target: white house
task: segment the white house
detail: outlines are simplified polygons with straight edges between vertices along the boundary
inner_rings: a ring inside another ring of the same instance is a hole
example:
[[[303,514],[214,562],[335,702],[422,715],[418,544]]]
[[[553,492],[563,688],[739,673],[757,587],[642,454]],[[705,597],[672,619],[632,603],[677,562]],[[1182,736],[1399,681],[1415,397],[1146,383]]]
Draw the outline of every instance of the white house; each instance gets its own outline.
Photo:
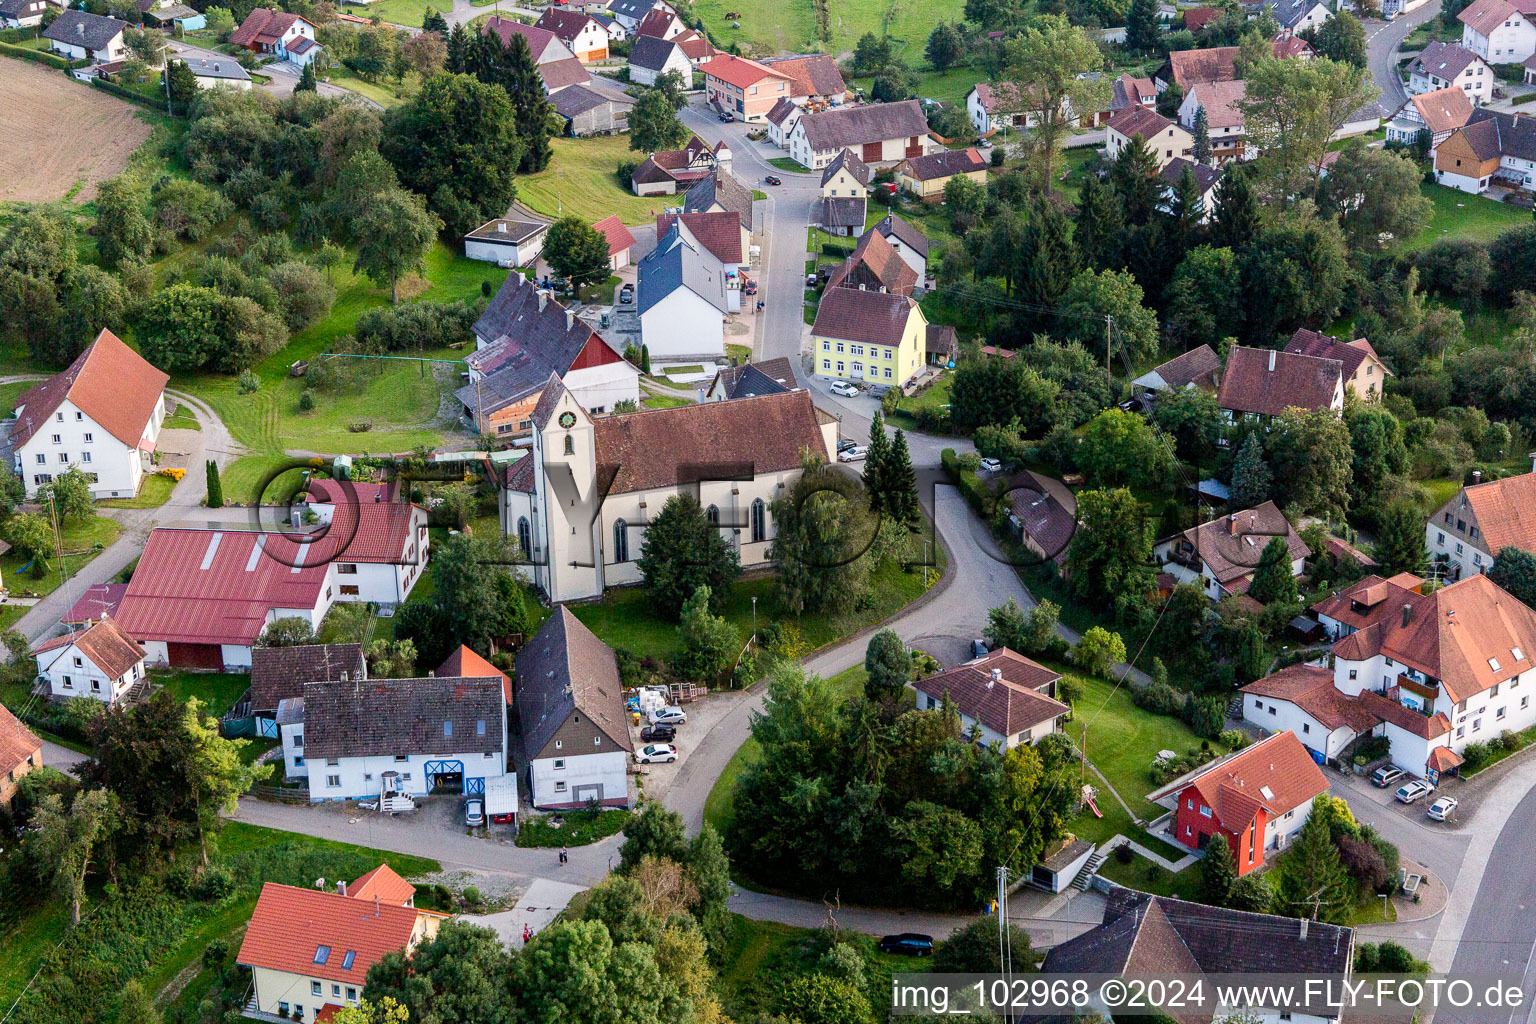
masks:
[[[97,64],[120,59],[126,56],[127,52],[123,39],[123,32],[132,26],[119,20],[78,10],[64,10],[40,36],[48,40],[52,51],[71,60],[82,60]]]
[[[1296,664],[1242,687],[1243,719],[1267,733],[1292,732],[1308,750],[1330,761],[1338,758],[1345,748],[1360,735],[1370,733],[1381,721],[1335,687],[1332,669],[1313,665]]]
[[[1262,505],[1218,518],[1154,543],[1154,557],[1162,570],[1171,574],[1181,583],[1195,583],[1211,600],[1218,601],[1231,595],[1246,594],[1268,544],[1278,538],[1286,543],[1288,568],[1292,576],[1299,576],[1311,551],[1293,527],[1271,500]]]
[[[39,25],[46,10],[50,7],[59,8],[61,4],[53,3],[48,0],[0,0],[0,27],[8,28],[31,27]]]
[[[152,457],[165,415],[163,393],[168,376],[151,365],[108,330],[104,330],[64,371],[37,384],[20,394],[9,430],[14,472],[25,482],[28,497],[59,474],[77,467],[92,480],[92,495],[97,498],[134,497],[146,472],[152,468]]]
[[[960,718],[962,734],[984,744],[996,744],[1005,749],[1038,743],[1041,738],[1057,731],[1071,708],[1055,698],[1056,686],[1062,675],[1004,647],[981,657],[914,682],[917,709],[937,709],[947,701],[954,706]]]
[[[110,618],[104,618],[85,628],[47,640],[31,649],[37,660],[39,676],[49,680],[50,694],[55,698],[89,697],[111,704],[126,694],[136,684],[145,678],[145,651]]]
[[[1536,13],[1536,4],[1529,0],[1475,0],[1456,17],[1463,23],[1462,46],[1491,64],[1521,63],[1536,52],[1536,23],[1531,20]]]
[[[1024,112],[1024,100],[1015,85],[1004,82],[995,87],[989,83],[978,83],[967,93],[965,101],[967,114],[979,134],[984,135],[1013,126],[1024,127],[1029,119],[1028,114]]]
[[[1269,0],[1264,6],[1268,6],[1284,30],[1291,34],[1298,34],[1309,28],[1314,29],[1320,28],[1334,14],[1331,5],[1320,0]]]
[[[1493,566],[1498,552],[1507,546],[1526,551],[1536,551],[1536,472],[1488,482],[1480,482],[1480,473],[1474,475],[1474,483],[1464,488],[1429,517],[1426,526],[1426,547],[1432,560],[1441,564],[1441,575],[1456,580],[1465,575],[1485,572]]]
[[[1409,65],[1409,95],[1418,95],[1449,87],[1459,88],[1477,105],[1491,101],[1496,77],[1486,60],[1473,51],[1463,46],[1432,40]]]
[[[1449,137],[1450,133],[1466,124],[1473,110],[1473,104],[1467,93],[1460,88],[1449,87],[1411,96],[1393,115],[1387,125],[1387,141],[1411,145],[1416,143],[1421,133],[1428,133],[1430,145],[1432,149]]]
[[[836,108],[802,115],[788,133],[788,147],[791,157],[805,167],[819,171],[846,149],[852,150],[866,163],[893,163],[907,157],[924,155],[942,148],[930,135],[926,118],[918,99],[899,102]]]
[[[541,252],[549,226],[549,222],[504,218],[490,220],[464,236],[465,254],[467,258],[493,263],[500,267],[523,267],[533,265]]]
[[[669,72],[676,72],[686,86],[691,84],[692,64],[681,46],[670,40],[651,35],[640,35],[633,40],[629,55],[630,81],[643,86],[654,86],[657,79]]]
[[[521,723],[531,804],[540,809],[579,808],[593,802],[603,806],[628,807],[627,765],[633,749],[615,653],[561,604],[517,657],[517,687],[515,701]]]
[[[641,338],[653,362],[720,358],[724,353],[723,321],[734,299],[739,310],[739,287],[733,287],[728,272],[739,285],[739,269],[723,265],[706,247],[694,240],[681,219],[675,220],[654,249],[638,262],[637,309],[641,325]]]
[[[299,15],[268,8],[259,7],[254,9],[230,35],[229,43],[254,52],[268,54],[301,66],[310,63],[323,48],[317,43],[315,26]]]
[[[1194,142],[1192,135],[1180,125],[1160,115],[1153,108],[1141,106],[1128,106],[1113,116],[1106,124],[1106,151],[1111,159],[1117,159],[1133,138],[1140,137],[1155,159],[1159,170],[1174,159],[1191,156]]]
[[[598,418],[591,417],[557,379],[552,376],[534,414],[533,446],[526,469],[512,478],[503,492],[502,532],[517,539],[531,562],[532,581],[553,603],[599,596],[606,587],[641,581],[635,561],[643,548],[645,525],[673,494],[692,494],[736,550],[744,567],[766,563],[775,528],[770,503],[787,496],[800,477],[806,451],[830,461],[836,441],[836,420],[815,410],[808,392],[799,391]]]
[[[774,146],[788,150],[790,136],[796,123],[805,112],[804,107],[787,96],[778,100],[766,115],[769,139]]]

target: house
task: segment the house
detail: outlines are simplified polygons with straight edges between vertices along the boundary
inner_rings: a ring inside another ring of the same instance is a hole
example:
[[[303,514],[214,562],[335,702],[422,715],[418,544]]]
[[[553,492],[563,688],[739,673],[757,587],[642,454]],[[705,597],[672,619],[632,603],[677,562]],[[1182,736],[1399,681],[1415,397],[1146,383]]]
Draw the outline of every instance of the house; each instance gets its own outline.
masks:
[[[913,100],[808,112],[797,121],[789,135],[790,156],[804,166],[816,170],[823,168],[845,149],[854,149],[865,163],[894,162],[905,157],[920,156],[940,147],[932,138],[919,101]]]
[[[664,0],[612,0],[608,5],[608,13],[627,30],[634,33],[647,14],[654,10],[670,12],[675,18],[676,10]]]
[[[549,98],[555,110],[566,122],[567,134],[577,138],[628,131],[628,116],[635,103],[634,99],[598,84],[605,80],[601,75],[584,84],[578,83],[558,90]]]
[[[1335,687],[1332,669],[1315,665],[1294,664],[1240,688],[1242,693],[1243,719],[1261,730],[1278,733],[1289,732],[1301,742],[1315,761],[1320,757],[1329,762],[1336,761],[1348,745],[1362,735],[1369,734],[1383,721],[1365,708],[1359,698],[1347,696]]]
[[[1315,56],[1315,51],[1307,40],[1288,29],[1283,29],[1272,39],[1272,48],[1274,56],[1281,59],[1293,58],[1298,59],[1310,59]],[[1426,0],[1417,0],[1419,4]]]
[[[1039,559],[1052,561],[1059,567],[1065,563],[1069,543],[1077,528],[1075,498],[1064,484],[1028,470],[1021,470],[1009,478],[1006,495],[1009,503],[1009,523],[1019,541]]]
[[[904,190],[928,202],[939,202],[943,197],[944,189],[948,182],[957,177],[968,179],[984,188],[986,184],[988,163],[973,146],[960,150],[941,150],[926,155],[906,158],[896,165],[895,172],[899,183]]]
[[[720,358],[724,353],[723,317],[740,306],[740,276],[738,265],[726,266],[694,238],[686,226],[678,220],[638,264],[637,310],[641,321],[641,338],[653,361],[659,363]]]
[[[1454,579],[1468,573],[1483,573],[1493,565],[1500,550],[1509,547],[1536,553],[1536,471],[1489,482],[1476,482],[1463,488],[1429,518],[1426,527],[1426,548],[1437,561],[1446,561],[1445,574]]]
[[[1218,387],[1218,405],[1229,420],[1254,419],[1265,422],[1292,407],[1307,409],[1328,408],[1342,413],[1344,398],[1343,365],[1339,360],[1295,353],[1233,345]]]
[[[1345,390],[1363,401],[1378,401],[1383,394],[1386,377],[1393,375],[1365,337],[1346,343],[1301,327],[1297,330],[1285,347],[1286,352],[1337,360],[1341,363]]]
[[[430,675],[423,678],[310,681],[304,687],[301,748],[311,802],[378,798],[388,780],[397,792],[422,797],[445,785],[454,793],[483,794],[486,780],[507,774],[509,764],[504,677],[473,678]]]
[[[1484,59],[1471,50],[1457,44],[1431,41],[1410,64],[1408,89],[1411,96],[1446,88],[1456,88],[1462,90],[1477,106],[1492,99],[1495,75]]]
[[[526,24],[493,14],[483,25],[481,30],[483,34],[495,34],[500,40],[504,47],[510,47],[514,35],[521,35],[528,44],[536,64],[540,66],[558,64],[578,59],[572,49],[553,31],[545,27]]]
[[[522,275],[509,275],[474,325],[476,350],[465,359],[471,380],[454,393],[467,419],[480,433],[523,443],[532,429],[532,413],[551,374],[560,377],[589,413],[604,414],[623,401],[639,402],[639,369],[626,361],[586,323]]]
[[[820,185],[821,195],[825,198],[851,197],[860,198],[867,197],[869,184],[873,175],[873,170],[849,150],[844,149],[823,169]]]
[[[813,356],[820,364],[816,372],[819,376],[858,381],[886,387],[901,387],[922,369],[926,362],[927,321],[916,301],[907,295],[849,287],[828,287],[822,295],[811,331]]]
[[[927,365],[954,369],[959,357],[959,342],[958,333],[953,325],[927,324],[925,342]]]
[[[637,38],[648,36],[665,40],[670,40],[682,34],[687,27],[680,17],[668,7],[658,6],[647,12],[636,27],[635,32]]]
[[[1309,607],[1309,611],[1315,616],[1329,640],[1337,640],[1371,624],[1384,609],[1400,608],[1404,602],[1423,591],[1424,580],[1410,573],[1401,573],[1387,580],[1375,574],[1368,575],[1331,596],[1323,598]]]
[[[1167,61],[1155,77],[1159,93],[1172,84],[1178,85],[1182,93],[1186,96],[1195,85],[1237,80],[1235,61],[1240,48],[1234,46],[1169,52]]]
[[[206,18],[202,13],[191,7],[173,0],[137,0],[137,6],[145,23],[158,26],[178,28],[183,32],[194,31],[206,27]]]
[[[194,57],[180,57],[180,62],[186,65],[192,72],[200,89],[224,87],[240,90],[249,90],[252,85],[252,80],[248,72],[233,59],[213,59]]]
[[[1352,928],[1312,921],[1222,908],[1144,893],[1109,883],[1101,924],[1050,949],[1040,970],[1049,974],[1094,974],[1149,977],[1179,974],[1198,984],[1198,976],[1248,973],[1301,974],[1327,981],[1331,987],[1350,979],[1354,954]],[[1286,1007],[1245,1007],[1242,1014],[1260,1024],[1322,1024],[1339,1019],[1340,1013],[1316,1014]],[[1170,1016],[1180,1024],[1201,1024],[1210,1019],[1210,1011],[1173,1010]],[[1097,998],[1089,999],[1089,1011],[1108,1015],[1112,1008]]]
[[[684,196],[682,207],[683,213],[733,212],[738,216],[741,227],[750,235],[754,225],[754,192],[729,172],[728,150],[722,146],[717,149],[717,156],[726,161],[718,166],[715,172],[700,179],[688,189]]]
[[[9,709],[0,704],[0,806],[8,807],[17,790],[20,779],[33,769],[43,764],[41,740],[19,721]]]
[[[103,618],[80,630],[67,633],[42,642],[31,649],[37,660],[38,676],[48,679],[50,696],[59,700],[75,697],[87,697],[111,704],[124,697],[145,678],[145,650],[110,618]]]
[[[1474,109],[1472,101],[1466,92],[1456,87],[1448,87],[1412,96],[1392,116],[1387,125],[1387,141],[1411,145],[1416,144],[1421,134],[1428,133],[1430,149],[1436,148],[1447,139],[1452,131],[1465,125]]]
[[[1122,73],[1112,84],[1108,109],[1100,112],[1096,120],[1101,124],[1106,122],[1119,112],[1129,107],[1155,107],[1157,92],[1157,88],[1153,80],[1149,78],[1132,76],[1128,73]]]
[[[81,60],[97,64],[124,58],[127,54],[122,32],[133,26],[119,20],[78,10],[64,10],[41,34],[41,38],[49,40],[50,50],[70,60]]]
[[[813,204],[813,222],[831,235],[851,237],[862,230],[867,218],[867,199],[863,197],[843,197],[839,198],[823,198]]]
[[[1225,12],[1219,8],[1213,7],[1195,7],[1182,10],[1183,27],[1193,33],[1197,34],[1209,25],[1220,20]]]
[[[681,47],[688,58],[693,70],[698,70],[716,56],[718,52],[703,33],[697,30],[689,29],[673,37],[671,41]],[[689,77],[685,75],[685,82],[689,81]]]
[[[756,363],[748,363],[722,368],[716,375],[702,401],[716,402],[767,394],[781,394],[799,389],[789,358],[781,357]]]
[[[1289,569],[1293,577],[1302,574],[1305,560],[1312,552],[1272,500],[1254,508],[1232,513],[1155,542],[1153,554],[1160,568],[1174,576],[1178,582],[1195,584],[1213,601],[1248,593],[1255,571],[1261,564],[1267,545],[1276,538],[1283,539],[1288,550]]]
[[[62,5],[46,0],[0,0],[0,27],[7,28],[32,27],[38,26],[49,7],[59,9]]]
[[[1321,0],[1270,0],[1263,5],[1268,8],[1280,24],[1283,30],[1293,33],[1300,33],[1308,29],[1319,29],[1333,14],[1331,6]]]
[[[303,17],[269,8],[257,7],[247,16],[229,37],[228,43],[257,53],[270,54],[281,60],[286,60],[301,66],[310,63],[322,49],[316,41],[316,27]]]
[[[1462,45],[1492,65],[1520,63],[1536,53],[1536,23],[1532,19],[1536,14],[1536,0],[1475,0],[1456,16],[1463,25]]]
[[[1374,100],[1346,115],[1342,125],[1331,134],[1330,140],[1336,142],[1348,138],[1373,133],[1381,129],[1384,121],[1390,117],[1393,112]],[[1324,167],[1325,175],[1327,163]]]
[[[793,82],[789,76],[759,62],[729,54],[719,54],[699,69],[705,76],[706,101],[717,110],[734,114],[738,119],[748,122],[765,122],[768,113],[781,98],[791,97]]]
[[[535,27],[550,31],[570,49],[579,61],[585,64],[608,59],[610,37],[606,28],[589,15],[577,11],[551,6],[544,11],[535,23]]]
[[[629,31],[613,17],[606,13],[606,7],[594,10],[590,9],[586,12],[605,29],[610,43],[622,42],[631,37]]]
[[[1215,378],[1220,369],[1220,361],[1216,352],[1207,345],[1201,344],[1159,365],[1131,382],[1133,392],[1157,392],[1179,390],[1189,387],[1196,387],[1207,390],[1215,390]]]
[[[782,149],[787,149],[789,136],[796,122],[805,112],[805,108],[788,97],[784,97],[779,99],[769,111],[766,117],[769,140],[776,146]]]
[[[153,529],[120,605],[116,624],[146,650],[148,665],[219,670],[250,667],[254,643],[268,624],[280,618],[298,617],[316,629],[336,601],[370,601],[389,608],[405,602],[427,562],[428,539],[425,509],[395,501],[376,501],[367,496],[368,485],[324,482],[355,494],[340,501],[312,500],[307,506],[321,522],[316,527],[251,530],[172,526]]]
[[[911,295],[919,283],[918,276],[879,231],[870,230],[861,237],[851,255],[833,269],[828,278],[827,289],[848,288],[883,291],[898,295]]]
[[[789,77],[791,81],[790,98],[799,105],[841,105],[847,98],[847,88],[834,57],[828,54],[813,54],[767,58],[761,62],[773,72]]]
[[[1208,134],[1212,145],[1212,159],[1216,164],[1250,159],[1258,155],[1256,150],[1246,144],[1244,111],[1242,105],[1246,95],[1246,84],[1243,80],[1196,84],[1187,92],[1178,112],[1180,123],[1191,132],[1193,138],[1198,113],[1202,108],[1206,114]]]
[[[636,37],[631,46],[628,63],[631,81],[642,86],[652,87],[662,75],[671,72],[678,74],[684,83],[689,84],[692,71],[692,65],[682,47],[674,42],[656,36],[642,35]]]
[[[541,219],[514,219],[510,217],[500,217],[487,222],[464,236],[465,254],[467,258],[493,263],[500,267],[522,267],[534,265],[540,255],[550,223]]]
[[[1160,170],[1158,175],[1164,184],[1164,200],[1158,208],[1166,212],[1172,211],[1176,194],[1175,189],[1187,171],[1194,181],[1198,197],[1197,205],[1199,222],[1207,223],[1218,208],[1220,195],[1218,187],[1222,177],[1222,170],[1182,157],[1175,157]]]
[[[1117,159],[1133,138],[1140,138],[1155,158],[1159,170],[1178,157],[1188,157],[1192,154],[1194,141],[1192,135],[1177,123],[1157,113],[1155,109],[1147,107],[1129,107],[1113,116],[1106,126],[1106,148],[1110,159]]]
[[[257,735],[272,738],[279,736],[276,720],[279,707],[286,702],[295,702],[301,712],[305,685],[312,681],[349,680],[367,681],[368,675],[367,664],[360,644],[316,644],[287,647],[256,647],[251,651],[250,686],[245,702],[255,720]],[[292,749],[299,758],[297,762],[285,756],[285,767],[302,768],[302,736]]]
[[[716,212],[658,214],[656,220],[656,238],[665,239],[674,224],[681,224],[683,240],[698,244],[717,260],[727,271],[744,269],[749,261],[750,234],[743,228],[736,212],[720,211]],[[731,311],[739,310],[739,296]]]
[[[575,86],[592,85],[599,80],[591,75],[583,64],[573,57],[538,64],[537,69],[545,94],[554,97],[562,90]]]
[[[447,915],[415,908],[413,895],[400,902],[385,899],[382,879],[369,887],[366,874],[349,888],[345,881],[337,882],[337,891],[264,883],[235,961],[252,971],[252,994],[244,1012],[303,1022],[318,1022],[326,1011],[359,1003],[369,969],[391,951],[409,954],[420,942],[432,938]],[[371,875],[398,875],[383,865]],[[388,892],[397,890],[391,879]]]
[[[507,535],[518,537],[532,564],[532,580],[552,603],[596,597],[609,586],[640,582],[634,560],[643,548],[646,523],[674,493],[695,495],[746,567],[764,563],[776,528],[769,504],[787,495],[800,477],[805,452],[830,461],[836,441],[836,419],[816,411],[806,390],[593,419],[553,376],[536,411],[531,467],[503,491],[502,528]]]
[[[1529,191],[1536,188],[1536,119],[1529,115],[1478,108],[1472,112],[1464,126],[1455,130],[1436,148],[1433,154],[1436,178],[1440,183],[1473,194],[1486,191],[1495,178],[1503,185]]]
[[[926,263],[929,247],[927,238],[919,229],[898,215],[893,213],[881,219],[872,230],[880,234],[902,259],[916,274],[920,284],[926,280]]]
[[[609,262],[610,269],[615,271],[630,264],[630,251],[635,243],[635,238],[628,228],[623,224],[618,215],[614,214],[593,224],[593,229],[603,235],[608,244]]]
[[[89,476],[93,498],[135,497],[143,477],[153,469],[152,457],[165,415],[164,388],[169,378],[106,329],[63,371],[30,387],[17,398],[8,436],[15,474],[24,481],[28,497],[57,475],[77,467]]]
[[[694,135],[682,149],[671,151],[658,151],[651,154],[631,174],[631,189],[638,196],[670,195],[685,191],[700,180],[715,173],[717,161],[714,149]]]
[[[626,771],[633,748],[615,652],[561,604],[517,657],[516,705],[522,728],[523,755],[531,803],[538,809],[577,809],[594,802],[607,807],[629,807],[630,800]]]
[[[1262,867],[1269,856],[1286,848],[1305,824],[1315,798],[1329,792],[1329,782],[1295,734],[1285,730],[1191,772],[1147,795],[1147,800],[1173,810],[1173,840],[1191,850],[1204,850],[1212,837],[1219,834],[1227,838],[1239,877]]]
[[[913,682],[918,710],[937,709],[948,702],[959,715],[962,733],[977,743],[1011,749],[1020,745],[1033,745],[1045,736],[1057,731],[1071,708],[1055,698],[1056,686],[1062,675],[1004,647],[972,660]]]
[[[978,83],[966,94],[965,103],[967,113],[978,134],[986,136],[996,131],[1005,131],[1010,127],[1026,127],[1027,115],[1024,111],[1024,102],[1015,85],[1005,82],[995,86],[990,83]]]

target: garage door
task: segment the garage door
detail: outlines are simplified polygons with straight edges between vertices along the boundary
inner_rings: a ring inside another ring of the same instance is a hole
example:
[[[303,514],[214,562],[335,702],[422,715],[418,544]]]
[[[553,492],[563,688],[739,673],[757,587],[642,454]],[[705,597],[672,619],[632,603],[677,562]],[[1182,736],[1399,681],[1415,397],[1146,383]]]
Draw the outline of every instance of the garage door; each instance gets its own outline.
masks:
[[[168,659],[171,667],[222,671],[224,665],[220,645],[178,643],[170,642],[167,646]]]
[[[863,143],[861,159],[867,163],[875,163],[882,161],[882,155],[883,147],[881,142]]]

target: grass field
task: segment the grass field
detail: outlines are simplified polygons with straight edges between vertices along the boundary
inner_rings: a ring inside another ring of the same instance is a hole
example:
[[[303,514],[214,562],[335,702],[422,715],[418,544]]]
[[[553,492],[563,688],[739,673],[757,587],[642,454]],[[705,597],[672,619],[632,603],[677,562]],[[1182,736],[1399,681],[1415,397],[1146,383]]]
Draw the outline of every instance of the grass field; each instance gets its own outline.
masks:
[[[838,53],[852,49],[862,34],[888,35],[909,65],[922,66],[924,45],[933,28],[942,21],[963,21],[964,6],[962,0],[939,0],[924,4],[901,3],[896,0],[846,0],[830,6],[830,40],[817,40],[814,7],[811,0],[793,0],[763,9],[731,3],[726,0],[696,0],[692,12],[703,20],[717,44],[727,47],[738,42],[746,55],[767,56],[786,51]],[[739,30],[724,15],[732,12],[741,13]]]
[[[216,716],[222,716],[250,686],[250,676],[246,674],[229,674],[169,670],[149,672],[150,679],[178,699],[184,701],[194,696],[203,702],[207,711]]]
[[[925,99],[931,99],[948,104],[963,105],[967,94],[979,81],[985,81],[987,77],[984,71],[966,66],[940,72],[924,69],[918,71],[915,87],[916,96]],[[867,96],[871,91],[873,76],[854,78],[849,84],[863,89]],[[908,54],[908,62],[919,68],[923,65],[921,56],[914,57]]]
[[[617,213],[625,224],[639,224],[654,220],[654,215],[667,206],[676,204],[676,200],[667,196],[638,197],[620,183],[615,170],[620,161],[642,161],[645,155],[629,148],[627,134],[589,139],[552,138],[554,156],[548,168],[538,174],[518,176],[517,183],[519,200],[545,216],[575,215],[591,222]]]
[[[285,501],[301,483],[302,472],[298,469],[290,470],[274,481],[258,496],[257,489],[275,468],[293,461],[287,456],[273,454],[245,456],[237,460],[221,472],[221,480],[225,501],[250,504],[259,497],[262,502],[270,504]]]
[[[809,174],[813,173],[810,169],[789,157],[773,157],[767,162],[776,168],[791,173]]]
[[[0,385],[0,413],[7,414],[14,409],[17,398],[26,390],[33,386],[35,382],[13,382]]]
[[[1506,229],[1530,223],[1530,211],[1481,196],[1473,196],[1448,187],[1434,184],[1421,184],[1421,191],[1434,203],[1434,212],[1427,226],[1403,244],[1407,250],[1422,249],[1442,239],[1454,238],[1490,241]]]
[[[162,425],[162,429],[182,429],[201,430],[201,424],[187,406],[178,406],[177,410],[166,418]]]
[[[60,532],[60,540],[65,556],[65,570],[62,574],[56,558],[51,559],[47,576],[41,579],[34,578],[30,571],[24,574],[20,570],[31,561],[18,552],[12,551],[0,556],[0,575],[14,594],[44,596],[58,589],[66,575],[72,577],[100,553],[93,548],[98,543],[104,547],[112,543],[122,530],[120,524],[108,518],[98,516],[82,524],[67,524]]]
[[[97,502],[102,507],[133,509],[158,508],[168,500],[177,483],[170,478],[156,474],[144,477],[137,497],[130,499],[110,499]]]

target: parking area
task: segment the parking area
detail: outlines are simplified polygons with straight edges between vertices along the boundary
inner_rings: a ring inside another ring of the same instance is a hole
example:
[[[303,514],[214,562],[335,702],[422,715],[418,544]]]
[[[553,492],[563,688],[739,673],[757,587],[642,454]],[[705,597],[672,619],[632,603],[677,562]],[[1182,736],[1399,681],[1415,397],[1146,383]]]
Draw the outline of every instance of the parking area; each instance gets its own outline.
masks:
[[[675,738],[670,741],[678,750],[677,762],[638,765],[641,786],[647,799],[660,799],[664,797],[684,764],[700,742],[720,720],[734,708],[744,696],[743,691],[720,691],[688,704],[681,705],[688,717],[687,722],[678,726]],[[631,724],[631,739],[637,752],[649,744],[641,739],[642,725]]]
[[[1402,785],[1415,780],[1407,774],[1383,788],[1372,784],[1370,774],[1360,775],[1329,772],[1335,789],[1343,789],[1350,800],[1357,805],[1366,802],[1432,831],[1459,832],[1463,823],[1472,819],[1489,787],[1481,775],[1474,782],[1453,777],[1442,778],[1440,786],[1410,804],[1406,804],[1396,799],[1395,794]],[[1446,821],[1436,821],[1428,817],[1427,812],[1432,804],[1441,797],[1452,797],[1459,803]]]

